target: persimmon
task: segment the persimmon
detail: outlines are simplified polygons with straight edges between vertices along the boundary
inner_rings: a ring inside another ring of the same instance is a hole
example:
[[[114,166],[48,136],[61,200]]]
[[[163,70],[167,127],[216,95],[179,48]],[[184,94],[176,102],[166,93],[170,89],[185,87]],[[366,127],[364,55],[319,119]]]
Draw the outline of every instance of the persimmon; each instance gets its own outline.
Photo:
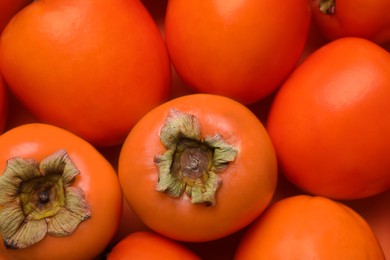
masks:
[[[346,205],[321,196],[298,195],[282,199],[271,205],[250,227],[244,235],[238,246],[234,259],[238,260],[263,259],[289,259],[293,260],[308,259],[353,259],[358,260],[362,259],[385,260],[382,248],[368,223],[357,213]]]
[[[15,15],[3,32],[0,41],[0,68],[10,89],[19,100],[39,121],[52,124],[71,131],[97,146],[107,146],[120,144],[136,121],[152,108],[167,100],[170,92],[170,62],[162,36],[155,22],[140,1],[133,0],[94,1],[90,0],[82,1],[70,0],[58,1],[51,0],[47,1],[34,1]]]
[[[386,0],[373,0],[367,1],[357,0],[311,0],[311,5],[313,17],[313,22],[317,25],[320,32],[326,37],[331,40],[333,40],[344,37],[358,37],[365,38],[380,44],[386,43],[390,41],[390,18],[387,11],[390,10],[390,2]]]
[[[127,137],[122,147],[119,158],[118,174],[124,197],[131,208],[144,224],[154,231],[172,239],[189,242],[201,242],[220,238],[237,231],[247,225],[262,213],[272,199],[276,187],[277,175],[277,163],[272,144],[263,125],[249,109],[240,103],[226,97],[208,94],[193,94],[173,99],[153,109],[136,124]]]
[[[390,54],[373,42],[362,38],[346,37],[326,44],[310,55],[290,76],[276,93],[268,115],[266,126],[276,151],[280,170],[290,181],[306,192],[336,199],[353,199],[362,198],[378,194],[390,188],[390,161],[387,156],[390,152],[390,89]]]
[[[118,260],[137,259],[142,260],[159,259],[182,260],[200,260],[201,258],[183,245],[176,241],[170,239],[151,231],[138,231],[129,234],[115,245],[109,253],[108,252],[107,260]]]
[[[50,125],[38,123],[32,123],[13,128],[0,136],[0,255],[8,259],[92,259],[98,256],[107,247],[114,236],[118,226],[122,210],[122,196],[117,175],[110,163],[90,144],[72,133],[60,128]]]
[[[253,103],[267,96],[277,88],[293,69],[298,61],[304,47],[309,29],[311,14],[309,2],[305,0],[290,0],[281,2],[270,0],[216,0],[212,1],[204,0],[193,1],[181,0],[168,0],[165,24],[165,33],[168,50],[173,66],[184,83],[196,91],[227,96],[246,104]]]

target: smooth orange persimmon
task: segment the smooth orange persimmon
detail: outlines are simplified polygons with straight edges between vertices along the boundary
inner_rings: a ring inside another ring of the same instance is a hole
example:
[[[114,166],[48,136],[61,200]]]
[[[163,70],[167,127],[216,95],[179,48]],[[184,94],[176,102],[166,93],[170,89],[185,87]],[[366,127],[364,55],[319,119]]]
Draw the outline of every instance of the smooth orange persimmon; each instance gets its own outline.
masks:
[[[107,255],[107,260],[121,260],[134,259],[145,260],[158,259],[181,260],[200,260],[200,257],[180,243],[150,231],[139,231],[131,233],[117,243]]]
[[[326,37],[331,40],[337,39],[343,37],[360,37],[368,39],[377,43],[385,43],[390,42],[390,17],[388,13],[390,9],[390,1],[386,0],[372,0],[368,1],[362,0],[310,0],[313,17],[313,21],[318,27],[322,34]]]
[[[227,96],[246,104],[253,103],[263,98],[275,90],[290,73],[300,57],[305,44],[310,24],[311,15],[309,2],[305,0],[289,0],[281,2],[270,0],[200,0],[196,1],[178,0],[169,0],[166,13],[165,30],[167,45],[172,63],[178,74],[186,84],[196,91]]]
[[[10,130],[0,136],[0,258],[25,260],[30,259],[93,259],[100,255],[110,243],[117,230],[121,216],[123,199],[117,175],[110,163],[89,143],[68,131],[54,126],[38,123],[23,125]]]
[[[331,260],[344,259],[364,260],[366,259],[385,260],[382,248],[372,230],[365,220],[352,209],[343,204],[324,197],[304,195],[296,195],[278,201],[270,206],[250,227],[244,235],[238,246],[234,259],[238,260],[265,259],[282,260],[287,259],[291,260],[312,259],[327,259]]]
[[[240,103],[226,97],[207,94],[193,94],[171,100],[152,110],[137,123],[124,142],[119,158],[118,174],[125,199],[131,208],[144,224],[154,231],[177,240],[192,242],[207,241],[223,237],[241,229],[260,215],[272,199],[276,187],[277,175],[277,164],[272,144],[264,127],[255,115],[246,107]]]
[[[3,31],[0,42],[0,67],[6,81],[14,94],[38,120],[65,128],[98,146],[107,146],[121,143],[131,128],[146,112],[168,99],[170,88],[170,64],[166,48],[161,34],[152,18],[139,0],[87,1],[67,0],[61,1],[49,0],[47,1],[34,1],[17,14]]]
[[[309,193],[339,199],[353,199],[366,197],[380,193],[390,188],[390,161],[388,157],[390,153],[390,77],[390,54],[379,46],[366,39],[350,37],[339,39],[325,45],[310,55],[292,74],[281,87],[274,98],[267,120],[267,129],[275,148],[281,172],[292,182],[300,188]]]

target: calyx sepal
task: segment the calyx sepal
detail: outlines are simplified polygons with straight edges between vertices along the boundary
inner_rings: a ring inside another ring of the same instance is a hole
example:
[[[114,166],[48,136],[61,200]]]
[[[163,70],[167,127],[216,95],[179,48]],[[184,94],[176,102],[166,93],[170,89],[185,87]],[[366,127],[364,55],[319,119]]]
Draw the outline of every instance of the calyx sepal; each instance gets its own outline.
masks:
[[[0,233],[3,238],[6,247],[15,249],[28,247],[42,240],[46,235],[57,236],[67,236],[72,234],[81,222],[91,217],[91,210],[84,193],[82,189],[73,185],[76,177],[80,173],[70,158],[65,150],[60,150],[47,157],[39,163],[34,160],[17,157],[8,159],[4,173],[0,178]]]
[[[159,171],[158,181],[156,185],[156,190],[173,197],[180,197],[184,193],[191,198],[191,203],[196,204],[203,204],[207,206],[216,206],[216,193],[222,183],[218,174],[225,170],[229,163],[234,161],[238,152],[236,148],[226,142],[222,136],[218,134],[203,137],[201,133],[201,125],[195,116],[175,109],[171,109],[160,132],[160,138],[161,142],[167,150],[162,154],[156,155],[154,159]]]

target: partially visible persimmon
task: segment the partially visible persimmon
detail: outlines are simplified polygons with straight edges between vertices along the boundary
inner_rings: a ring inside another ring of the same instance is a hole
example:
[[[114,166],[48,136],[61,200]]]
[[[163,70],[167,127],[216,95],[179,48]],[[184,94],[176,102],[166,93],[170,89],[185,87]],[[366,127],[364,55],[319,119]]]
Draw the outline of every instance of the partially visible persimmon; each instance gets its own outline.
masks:
[[[26,108],[40,121],[64,128],[99,146],[109,146],[121,143],[133,125],[148,111],[168,99],[171,79],[170,63],[163,38],[155,22],[139,0],[92,1],[63,0],[63,1],[48,0],[33,2],[18,13],[4,30],[0,40],[0,68],[10,89]]]
[[[324,197],[304,195],[297,195],[282,199],[271,205],[250,227],[243,237],[238,246],[235,257],[236,260],[252,260],[263,259],[284,260],[321,259],[334,260],[343,259],[366,260],[385,260],[382,248],[372,230],[366,221],[352,209],[343,204]]]
[[[16,127],[6,132],[0,136],[0,254],[7,259],[27,260],[32,259],[93,259],[99,256],[109,244],[113,238],[119,225],[123,199],[116,172],[107,160],[89,143],[68,131],[51,125],[38,123],[31,123]]]
[[[331,40],[333,40],[344,37],[359,37],[367,39],[377,43],[382,44],[390,42],[390,18],[389,14],[390,6],[390,1],[386,0],[317,0],[310,0],[314,22],[318,27],[321,34]]]
[[[276,94],[269,112],[266,126],[275,148],[281,172],[292,182],[306,192],[336,199],[355,199],[375,195],[390,188],[390,161],[388,157],[390,153],[390,54],[375,43],[362,38],[349,37],[336,40],[325,45],[307,57],[282,85]]]
[[[199,0],[195,1],[181,0],[168,0],[165,24],[165,32],[168,49],[172,63],[178,74],[186,84],[197,92],[216,94],[226,96],[246,104],[253,103],[265,97],[275,90],[289,74],[298,61],[305,44],[310,24],[311,15],[309,2],[305,0],[286,0],[282,2],[271,0]]]
[[[184,246],[177,241],[172,240],[157,233],[150,231],[137,231],[139,232],[134,232],[128,235],[116,244],[108,254],[107,260],[128,260],[132,259],[143,260],[161,259],[178,260],[200,260],[201,258],[194,252]]]

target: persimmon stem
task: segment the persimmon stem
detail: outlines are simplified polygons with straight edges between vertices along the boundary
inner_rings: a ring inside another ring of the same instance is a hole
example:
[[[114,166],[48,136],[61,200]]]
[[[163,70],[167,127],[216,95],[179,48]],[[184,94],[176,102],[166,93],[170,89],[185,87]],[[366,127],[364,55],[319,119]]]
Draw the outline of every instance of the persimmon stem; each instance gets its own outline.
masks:
[[[171,110],[161,130],[160,137],[161,141],[167,149],[165,153],[155,156],[155,162],[159,170],[159,176],[156,190],[173,197],[180,197],[184,193],[191,198],[191,203],[195,204],[201,203],[207,206],[216,206],[216,201],[215,196],[216,192],[221,185],[221,181],[218,175],[228,166],[228,163],[234,161],[237,154],[237,149],[229,144],[219,135],[202,137],[200,124],[195,116],[175,110]]]
[[[45,190],[39,193],[39,200],[41,204],[45,204],[49,202],[50,198],[49,190]]]

